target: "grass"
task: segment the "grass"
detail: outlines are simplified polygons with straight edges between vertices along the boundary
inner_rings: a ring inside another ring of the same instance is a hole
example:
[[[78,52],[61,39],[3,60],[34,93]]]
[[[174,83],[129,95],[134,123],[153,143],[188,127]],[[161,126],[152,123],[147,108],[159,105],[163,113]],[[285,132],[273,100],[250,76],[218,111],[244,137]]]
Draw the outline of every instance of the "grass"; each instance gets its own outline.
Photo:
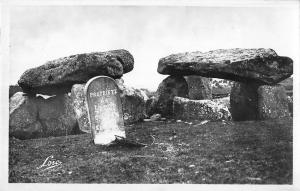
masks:
[[[88,134],[27,140],[9,139],[9,182],[70,183],[182,183],[207,184],[292,184],[292,118],[275,120],[234,122],[210,122],[199,126],[199,121],[193,121],[192,125],[180,122],[145,122],[132,125],[127,127],[127,137],[149,145],[141,148],[132,148],[121,146],[106,147],[93,145]],[[42,171],[38,168],[49,155],[62,162],[61,166],[48,170]]]

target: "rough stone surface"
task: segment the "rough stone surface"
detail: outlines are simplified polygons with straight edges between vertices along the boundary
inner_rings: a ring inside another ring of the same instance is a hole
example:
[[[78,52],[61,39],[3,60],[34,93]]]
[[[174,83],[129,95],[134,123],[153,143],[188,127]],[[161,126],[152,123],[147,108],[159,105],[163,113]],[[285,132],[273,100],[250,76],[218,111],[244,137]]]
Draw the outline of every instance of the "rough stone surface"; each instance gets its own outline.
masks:
[[[9,98],[11,98],[14,94],[18,92],[22,92],[22,90],[20,86],[16,85],[10,85],[9,88]]]
[[[38,109],[38,118],[44,129],[43,133],[46,135],[57,136],[73,134],[73,132],[78,125],[76,119],[75,114],[70,96],[66,94],[62,95],[59,95],[45,99],[41,97],[37,97]]]
[[[149,98],[149,96],[148,96],[146,91],[142,89],[137,89],[135,90],[139,91],[145,103]]]
[[[228,80],[216,78],[212,78],[211,80],[211,84],[212,88],[230,88],[234,85],[233,84],[235,81]]]
[[[43,131],[43,127],[37,119],[38,113],[38,109],[37,105],[36,100],[35,98],[31,98],[25,95],[21,92],[18,92],[12,96],[9,100],[9,134],[10,136],[14,136],[18,138],[25,139],[37,137],[41,136]]]
[[[291,77],[289,78],[288,78],[278,83],[280,85],[284,86],[285,90],[286,90],[286,94],[289,96],[293,96],[293,78]]]
[[[287,96],[288,102],[289,110],[291,114],[292,117],[293,115],[293,96]]]
[[[265,86],[260,86],[257,91],[258,93],[258,109],[259,119],[273,119],[277,118],[288,117],[290,116],[289,107],[289,103],[285,90],[285,88],[281,85],[270,86],[264,85]]]
[[[124,80],[125,79],[119,78],[114,80],[116,81],[116,83],[118,86],[120,90],[121,90],[125,89]]]
[[[107,145],[113,142],[117,138],[114,136],[119,136],[124,137],[126,136],[123,115],[121,98],[120,97],[120,91],[114,79],[106,76],[98,76],[89,80],[85,86],[85,96],[86,100],[90,126],[91,126],[92,136],[94,144],[101,145]]]
[[[126,86],[119,81],[117,83],[121,91],[120,98],[121,96],[122,105],[123,109],[124,121],[125,125],[133,123],[138,121],[142,121],[146,116],[146,102],[147,98],[146,94],[142,91],[141,90]]]
[[[156,92],[155,91],[151,91],[151,90],[145,88],[141,88],[142,91],[145,92],[145,93],[147,96],[149,98],[156,95]]]
[[[175,97],[174,99],[173,108],[175,116],[176,119],[187,120],[213,120],[211,121],[220,120],[230,120],[231,118],[230,112],[226,106],[219,103],[215,102],[212,100],[192,100],[185,98],[179,97]]]
[[[89,123],[88,115],[86,106],[86,102],[85,98],[84,91],[85,84],[75,84],[72,86],[71,93],[71,98],[73,103],[72,103],[74,110],[77,122],[78,122],[79,128],[82,131],[88,133],[92,132],[91,131]]]
[[[157,110],[157,106],[158,100],[157,96],[153,96],[149,98],[146,102],[146,115],[149,117],[158,112]]]
[[[156,93],[157,93],[158,98],[157,105],[157,112],[161,114],[162,114],[163,117],[169,117],[173,115],[173,111],[172,109],[173,103],[173,99],[175,96],[184,97],[188,97],[188,85],[185,79],[181,76],[170,76],[166,78],[160,83]]]
[[[116,82],[121,91],[120,95],[122,104],[124,119],[124,124],[126,125],[134,123],[140,121],[144,119],[146,115],[145,105],[146,103],[145,98],[142,92],[138,89],[131,88],[124,85],[124,79],[116,79]],[[78,123],[80,130],[87,133],[91,132],[88,119],[88,115],[85,100],[84,94],[84,90],[85,84],[74,84],[71,91],[71,96],[75,113],[76,119]]]
[[[257,90],[259,86],[256,84],[252,84],[250,83],[248,84],[236,82],[233,85],[230,96],[230,109],[233,121],[237,121],[254,120],[258,119],[258,115],[257,111],[258,107],[258,97]]]
[[[161,119],[161,114],[155,114],[150,117],[150,121],[157,121]]]
[[[274,50],[270,49],[241,49],[238,48],[234,49],[220,49],[202,53],[203,52],[191,52],[175,54],[165,57],[159,60],[157,71],[162,74],[177,75],[187,76],[188,75],[199,75],[204,77],[219,78],[248,83],[253,82],[261,84],[275,84],[287,78],[293,74],[293,62],[291,58],[278,56]]]
[[[91,53],[74,55],[67,57],[57,59],[35,68],[30,69],[24,72],[20,78],[18,83],[24,92],[32,94],[40,93],[38,94],[55,95],[70,92],[73,84],[78,84],[85,83],[91,78],[99,75],[103,75],[115,78],[119,78],[125,73],[130,72],[133,68],[134,61],[132,55],[128,51],[124,50],[114,50],[112,51]]]
[[[185,79],[188,85],[188,95],[189,99],[199,100],[206,99],[212,99],[212,91],[211,80],[212,79],[199,76],[186,76]]]
[[[228,97],[230,95],[231,89],[233,85],[234,81],[227,80],[215,78],[213,78],[211,82],[212,88],[212,98],[219,98]]]
[[[17,138],[24,139],[43,137],[56,136],[60,136],[72,134],[76,133],[77,123],[75,119],[75,115],[68,95],[63,95],[52,97],[48,99],[45,99],[41,97],[34,97],[23,94],[19,92],[10,98],[10,104],[9,111],[10,109],[9,126],[9,135]]]
[[[230,112],[230,97],[228,96],[229,97],[225,97],[213,99],[211,100],[215,102],[218,104],[225,105],[229,110]]]

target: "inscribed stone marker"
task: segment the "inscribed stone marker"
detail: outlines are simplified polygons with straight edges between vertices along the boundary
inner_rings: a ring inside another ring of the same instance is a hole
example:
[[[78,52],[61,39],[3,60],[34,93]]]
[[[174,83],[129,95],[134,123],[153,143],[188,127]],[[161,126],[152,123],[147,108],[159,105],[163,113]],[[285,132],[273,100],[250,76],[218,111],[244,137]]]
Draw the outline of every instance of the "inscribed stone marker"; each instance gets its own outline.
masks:
[[[122,108],[120,96],[120,91],[116,83],[112,78],[105,76],[98,76],[93,78],[88,81],[85,87],[85,95],[91,130],[93,139],[95,144],[108,144],[115,140],[115,135],[125,137],[125,130],[124,125]]]

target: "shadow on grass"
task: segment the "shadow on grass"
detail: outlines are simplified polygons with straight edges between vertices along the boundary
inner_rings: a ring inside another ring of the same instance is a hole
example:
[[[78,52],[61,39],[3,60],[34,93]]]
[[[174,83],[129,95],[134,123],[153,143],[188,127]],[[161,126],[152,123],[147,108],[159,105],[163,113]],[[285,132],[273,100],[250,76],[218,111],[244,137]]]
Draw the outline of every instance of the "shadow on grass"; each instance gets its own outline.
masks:
[[[292,118],[263,121],[229,122],[211,122],[201,125],[196,121],[191,124],[171,122],[147,122],[131,125],[126,128],[126,134],[128,139],[146,144],[145,148],[130,147],[122,145],[106,146],[98,146],[91,143],[90,135],[86,134],[27,140],[19,140],[10,138],[9,147],[9,182],[15,182],[86,183],[168,183],[221,184],[292,184]],[[61,167],[42,172],[37,169],[49,155],[62,162]]]

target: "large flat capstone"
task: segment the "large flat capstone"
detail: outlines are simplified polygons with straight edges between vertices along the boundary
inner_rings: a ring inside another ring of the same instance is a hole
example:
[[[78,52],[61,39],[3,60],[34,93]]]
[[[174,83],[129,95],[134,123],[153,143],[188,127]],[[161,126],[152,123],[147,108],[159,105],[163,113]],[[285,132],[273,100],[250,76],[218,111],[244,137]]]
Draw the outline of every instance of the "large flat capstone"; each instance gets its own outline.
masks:
[[[293,72],[293,62],[291,58],[287,57],[278,56],[274,50],[270,49],[243,49],[237,48],[235,49],[222,49],[205,52],[189,52],[170,55],[159,60],[157,71],[161,74],[178,75],[184,76],[189,75],[197,75],[205,77],[219,78],[248,83],[248,82],[263,84],[275,84],[291,76]]]
[[[129,72],[133,69],[134,61],[133,56],[126,50],[121,49],[119,50],[115,50],[104,52],[98,52],[74,55],[67,57],[57,59],[35,68],[29,69],[23,73],[18,82],[18,83],[25,93],[36,94],[36,93],[50,95],[55,95],[70,92],[73,84],[86,83],[90,79],[95,76],[102,75],[108,76],[113,78],[117,78],[121,77],[125,73]]]

